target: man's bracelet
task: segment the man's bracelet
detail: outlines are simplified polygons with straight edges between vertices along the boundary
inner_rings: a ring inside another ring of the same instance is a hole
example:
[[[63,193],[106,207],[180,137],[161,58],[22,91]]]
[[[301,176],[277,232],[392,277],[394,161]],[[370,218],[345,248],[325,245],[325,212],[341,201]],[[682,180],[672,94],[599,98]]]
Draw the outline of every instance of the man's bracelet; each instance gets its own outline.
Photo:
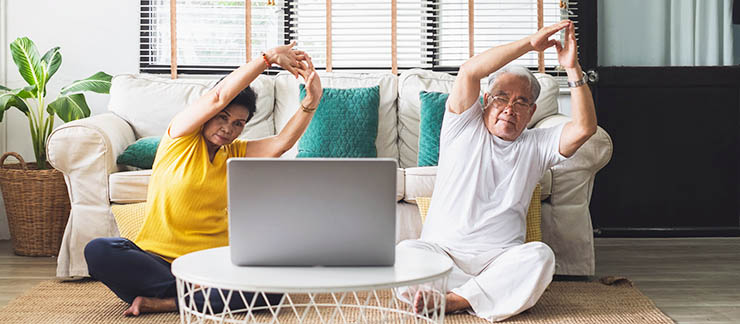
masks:
[[[582,72],[583,77],[582,78],[582,79],[575,81],[567,81],[567,83],[570,89],[571,88],[579,87],[586,84],[587,84],[588,78],[587,74],[584,72]]]

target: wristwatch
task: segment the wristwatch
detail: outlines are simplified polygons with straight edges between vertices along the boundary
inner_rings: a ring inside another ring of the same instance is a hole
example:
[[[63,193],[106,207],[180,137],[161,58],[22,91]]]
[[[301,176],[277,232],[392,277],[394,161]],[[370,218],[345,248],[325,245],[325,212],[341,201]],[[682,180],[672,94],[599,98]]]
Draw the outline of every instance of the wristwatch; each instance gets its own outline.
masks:
[[[579,87],[588,83],[588,77],[586,73],[584,72],[582,72],[583,76],[582,79],[575,81],[567,81],[568,86],[571,88]]]

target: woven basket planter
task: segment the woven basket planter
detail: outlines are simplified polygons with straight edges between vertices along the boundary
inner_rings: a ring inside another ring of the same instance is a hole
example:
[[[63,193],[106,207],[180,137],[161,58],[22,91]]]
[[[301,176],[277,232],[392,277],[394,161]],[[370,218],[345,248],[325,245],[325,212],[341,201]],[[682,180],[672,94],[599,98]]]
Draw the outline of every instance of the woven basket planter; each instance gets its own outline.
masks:
[[[64,230],[69,216],[70,206],[68,193],[64,178],[61,172],[55,169],[37,170],[35,163],[27,163],[16,153],[9,152],[0,157],[0,185],[5,205],[10,233],[15,253],[19,255],[32,256],[54,256],[58,255]],[[10,156],[16,157],[21,163],[5,165],[5,160]]]

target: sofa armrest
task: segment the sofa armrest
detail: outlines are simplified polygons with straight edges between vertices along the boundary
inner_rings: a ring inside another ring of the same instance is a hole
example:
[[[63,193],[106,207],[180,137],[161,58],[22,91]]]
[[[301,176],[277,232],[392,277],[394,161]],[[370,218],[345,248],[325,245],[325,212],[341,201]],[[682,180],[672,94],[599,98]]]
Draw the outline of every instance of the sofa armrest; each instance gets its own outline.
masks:
[[[611,139],[604,129],[597,127],[597,132],[579,148],[577,152],[567,161],[561,164],[569,165],[575,163],[578,167],[590,170],[595,173],[606,165],[609,161],[611,157],[613,148]],[[546,128],[569,122],[571,118],[561,114],[557,114],[546,117],[536,124],[533,128]],[[552,169],[556,169],[559,165]]]
[[[87,267],[83,253],[85,245],[93,238],[117,236],[118,230],[110,210],[109,189],[109,175],[117,171],[116,158],[130,144],[135,140],[133,130],[127,122],[112,113],[107,113],[75,121],[62,125],[51,133],[47,142],[47,155],[49,163],[64,174],[71,205],[70,215],[64,235],[58,258],[57,276],[62,277],[88,276]]]
[[[613,151],[612,141],[607,132],[598,126],[597,132],[579,148],[577,152],[567,160],[551,168],[552,178],[551,194],[549,200],[543,201],[542,212],[542,225],[543,239],[553,250],[558,257],[556,261],[556,273],[566,275],[594,275],[595,267],[593,248],[593,230],[589,208],[595,174],[609,162]],[[562,115],[553,115],[542,120],[535,127],[550,127],[570,121],[569,117]]]
[[[113,113],[107,113],[87,118],[73,121],[60,126],[51,133],[47,142],[48,159],[54,168],[66,173],[87,166],[101,158],[105,164],[98,165],[105,168],[100,170],[108,174],[119,171],[115,160],[125,149],[129,145],[135,141],[133,130],[128,123]]]

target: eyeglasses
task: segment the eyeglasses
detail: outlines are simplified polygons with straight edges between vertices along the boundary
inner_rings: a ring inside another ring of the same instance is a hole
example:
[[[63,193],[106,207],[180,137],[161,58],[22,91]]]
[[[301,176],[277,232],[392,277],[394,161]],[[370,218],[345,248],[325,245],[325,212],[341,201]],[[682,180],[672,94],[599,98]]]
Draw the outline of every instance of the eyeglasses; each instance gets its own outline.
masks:
[[[520,112],[524,111],[531,107],[532,105],[521,99],[511,102],[509,97],[503,96],[493,96],[491,99],[492,104],[498,109],[504,108],[510,105],[515,111]]]

